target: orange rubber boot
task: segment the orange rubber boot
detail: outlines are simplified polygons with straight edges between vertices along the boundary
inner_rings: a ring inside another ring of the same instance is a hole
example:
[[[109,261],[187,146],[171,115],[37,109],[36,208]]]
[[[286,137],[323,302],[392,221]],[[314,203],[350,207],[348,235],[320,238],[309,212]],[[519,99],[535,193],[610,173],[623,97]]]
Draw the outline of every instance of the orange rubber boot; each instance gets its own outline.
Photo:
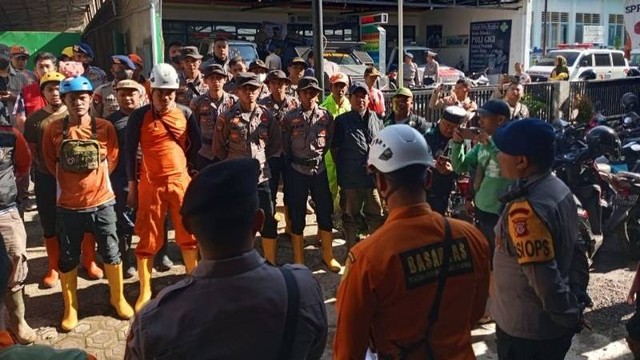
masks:
[[[81,263],[90,278],[95,280],[102,279],[104,275],[103,270],[99,268],[96,262],[95,253],[95,239],[92,234],[85,234],[82,243],[81,247],[82,251],[81,258]]]
[[[57,237],[48,237],[44,238],[44,241],[47,254],[48,262],[48,270],[47,274],[43,277],[42,281],[44,288],[51,288],[55,286],[59,278],[58,267],[58,260],[60,251],[59,248],[59,243]]]

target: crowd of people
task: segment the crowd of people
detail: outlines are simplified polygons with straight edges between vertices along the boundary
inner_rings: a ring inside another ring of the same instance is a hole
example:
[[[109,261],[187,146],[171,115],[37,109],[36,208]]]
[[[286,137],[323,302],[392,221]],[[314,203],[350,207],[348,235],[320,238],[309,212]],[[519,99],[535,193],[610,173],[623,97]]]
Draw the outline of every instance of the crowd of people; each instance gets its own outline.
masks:
[[[320,359],[326,346],[328,327],[322,287],[304,264],[306,216],[315,213],[322,261],[328,271],[343,274],[337,297],[337,323],[333,346],[334,359],[361,359],[376,356],[381,359],[474,359],[470,330],[480,322],[496,321],[499,359],[563,359],[581,323],[580,291],[586,291],[587,270],[575,231],[576,205],[568,188],[551,173],[555,137],[551,125],[528,116],[519,81],[510,81],[495,98],[479,106],[469,96],[469,82],[459,81],[448,96],[437,86],[429,106],[444,109],[441,119],[426,119],[414,113],[412,90],[401,86],[393,95],[390,110],[385,107],[383,94],[374,87],[380,71],[370,66],[362,84],[339,72],[330,77],[331,93],[325,98],[316,77],[306,76],[307,61],[295,57],[285,71],[271,69],[260,59],[248,65],[229,55],[228,41],[220,38],[206,60],[196,47],[172,42],[166,49],[170,62],[157,64],[145,76],[143,59],[135,54],[110,56],[110,76],[91,64],[96,57],[90,45],[83,42],[64,49],[59,57],[49,53],[36,53],[34,73],[25,68],[28,52],[22,45],[0,50],[0,81],[6,88],[1,96],[0,231],[11,265],[5,297],[10,320],[6,328],[20,345],[35,342],[36,334],[25,321],[24,284],[27,275],[26,234],[21,216],[31,177],[49,263],[43,286],[52,287],[60,281],[65,310],[59,328],[71,332],[78,324],[77,272],[80,264],[95,278],[106,276],[110,290],[109,302],[121,319],[133,319],[126,346],[126,359],[185,358],[223,358]],[[168,227],[172,226],[188,276],[153,297],[151,272],[158,262],[170,262],[165,253]],[[471,173],[476,224],[449,218],[449,198],[458,174]],[[335,221],[338,219],[349,255],[343,265],[333,254]],[[133,307],[123,295],[123,278],[138,275],[140,293]],[[284,259],[277,245],[285,236],[291,240],[294,259]],[[284,210],[277,212],[276,193],[283,192]],[[95,263],[96,243],[104,270]],[[284,234],[278,234],[278,220],[286,222]],[[256,233],[260,233],[261,255],[256,249]],[[140,238],[136,247],[131,246],[134,233]]]

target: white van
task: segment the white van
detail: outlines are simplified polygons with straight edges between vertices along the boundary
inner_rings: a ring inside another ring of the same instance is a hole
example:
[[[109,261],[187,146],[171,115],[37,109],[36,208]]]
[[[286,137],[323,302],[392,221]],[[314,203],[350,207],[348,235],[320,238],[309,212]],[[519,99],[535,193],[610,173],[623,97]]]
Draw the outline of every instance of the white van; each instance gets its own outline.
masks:
[[[554,67],[554,61],[557,56],[563,56],[567,61],[567,66],[569,69],[569,81],[579,80],[582,73],[589,69],[593,70],[599,79],[612,79],[625,77],[629,69],[629,65],[622,51],[603,49],[563,49],[550,51],[547,55],[540,58],[536,65],[532,66],[527,72],[531,77],[533,82],[540,81],[547,81]]]

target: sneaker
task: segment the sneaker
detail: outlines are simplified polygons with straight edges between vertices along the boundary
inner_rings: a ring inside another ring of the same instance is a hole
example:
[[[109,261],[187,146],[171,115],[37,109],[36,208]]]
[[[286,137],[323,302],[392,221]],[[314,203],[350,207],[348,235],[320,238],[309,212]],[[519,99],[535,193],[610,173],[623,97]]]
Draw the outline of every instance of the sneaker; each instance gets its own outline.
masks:
[[[35,201],[29,198],[26,198],[22,200],[21,203],[23,210],[24,211],[28,212],[37,210],[37,205]]]

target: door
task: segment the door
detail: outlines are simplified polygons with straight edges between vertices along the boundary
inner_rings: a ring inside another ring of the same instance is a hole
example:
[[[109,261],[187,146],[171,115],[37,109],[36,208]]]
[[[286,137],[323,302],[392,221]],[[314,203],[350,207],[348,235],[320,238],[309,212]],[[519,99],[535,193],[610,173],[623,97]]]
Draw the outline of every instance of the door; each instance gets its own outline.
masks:
[[[608,53],[594,53],[594,65],[595,65],[594,69],[599,79],[611,79],[613,76],[613,70],[611,58],[611,54],[607,52]]]

